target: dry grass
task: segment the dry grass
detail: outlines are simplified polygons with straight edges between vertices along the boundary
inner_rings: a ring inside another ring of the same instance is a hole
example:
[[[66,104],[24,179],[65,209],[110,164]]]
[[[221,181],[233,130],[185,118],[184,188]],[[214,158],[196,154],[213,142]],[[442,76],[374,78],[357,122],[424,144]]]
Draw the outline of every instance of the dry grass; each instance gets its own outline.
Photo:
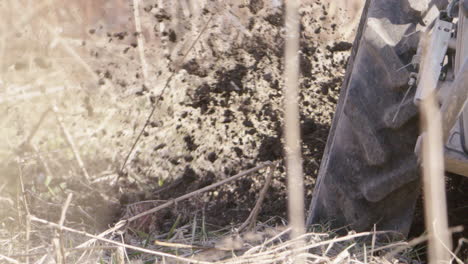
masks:
[[[413,259],[413,263],[419,263],[412,258],[419,254],[411,249],[405,248],[412,242],[401,241],[397,242],[389,240],[385,242],[385,236],[391,236],[385,232],[376,232],[352,233],[346,236],[338,237],[332,231],[324,229],[320,232],[309,232],[295,239],[290,238],[291,228],[270,226],[266,223],[259,223],[253,232],[238,233],[233,229],[223,229],[212,231],[205,237],[200,229],[196,228],[197,232],[191,232],[190,228],[199,224],[182,226],[174,230],[174,236],[166,242],[157,238],[153,238],[142,245],[135,245],[119,242],[118,235],[113,239],[105,238],[50,222],[32,216],[31,220],[37,227],[44,226],[60,231],[65,236],[76,234],[83,237],[96,239],[98,241],[85,248],[73,247],[63,248],[63,256],[71,263],[90,263],[103,262],[110,263],[114,261],[120,249],[124,249],[127,258],[133,263],[149,262],[184,263],[295,263],[298,252],[306,263],[405,263],[409,260]],[[12,263],[21,262],[27,257],[34,261],[45,260],[47,264],[53,260],[54,250],[48,252],[47,248],[35,249],[41,253],[29,254],[14,254],[2,258]],[[294,247],[299,241],[303,241],[301,248]],[[167,236],[169,234],[163,234],[159,237]],[[316,230],[324,227],[315,227]],[[10,239],[10,243],[16,242]],[[424,238],[417,241],[422,242]]]
[[[272,263],[294,263],[298,257],[307,263],[405,263],[417,257],[418,253],[413,247],[425,240],[390,242],[385,232],[367,232],[339,237],[331,230],[318,226],[304,234],[302,207],[301,159],[296,145],[299,138],[296,100],[297,74],[297,32],[292,32],[293,38],[286,42],[287,58],[291,60],[285,75],[289,77],[290,105],[284,110],[290,116],[287,130],[292,135],[288,140],[292,156],[287,162],[293,175],[290,179],[290,221],[274,219],[283,226],[276,226],[269,222],[259,223],[255,219],[261,210],[263,198],[267,190],[273,174],[269,174],[255,207],[244,224],[221,227],[210,226],[205,220],[203,213],[194,217],[188,224],[180,226],[176,218],[169,232],[161,234],[145,233],[128,226],[126,221],[120,222],[103,235],[95,235],[100,228],[90,225],[101,220],[99,215],[90,215],[76,199],[86,193],[95,204],[98,199],[106,200],[112,205],[118,204],[115,198],[102,191],[101,184],[106,188],[113,187],[118,176],[112,163],[125,158],[113,156],[111,161],[98,160],[98,165],[89,165],[101,152],[94,156],[89,153],[108,145],[109,141],[94,142],[91,136],[109,127],[115,113],[126,107],[110,91],[116,86],[108,79],[104,91],[98,91],[116,108],[102,114],[89,132],[72,126],[75,108],[59,105],[60,99],[73,96],[73,92],[81,88],[79,82],[90,80],[96,82],[103,79],[83,57],[82,42],[86,23],[91,23],[97,2],[84,1],[88,6],[79,6],[78,2],[61,9],[55,1],[17,1],[9,0],[1,4],[0,14],[4,15],[8,24],[1,24],[3,34],[0,40],[0,62],[2,66],[11,65],[10,69],[0,72],[2,79],[17,84],[4,89],[0,103],[9,103],[8,107],[24,107],[31,99],[38,103],[35,112],[25,113],[38,122],[30,124],[15,116],[6,116],[1,125],[15,125],[4,130],[5,139],[0,152],[3,168],[0,185],[0,215],[4,218],[0,227],[0,263]],[[171,53],[182,53],[169,67],[178,68],[192,50],[203,48],[195,45],[211,20],[194,22],[192,32],[186,32],[188,41],[176,47],[170,47],[167,38],[154,39],[139,12],[143,1],[133,0],[132,16],[137,35],[139,65],[145,86],[151,79],[148,68],[155,67],[145,53],[145,44],[148,38],[164,51],[158,59],[168,64]],[[68,180],[74,180],[82,192],[65,191],[60,184],[55,186],[49,184],[55,175],[69,175]],[[228,5],[221,5],[215,10],[227,16],[237,29],[248,37],[248,31],[244,25],[247,18],[233,15],[223,9]],[[177,1],[187,13],[193,12],[194,17],[200,16],[205,0],[198,6],[191,1]],[[149,215],[164,207],[177,206],[177,199],[132,216],[136,219]],[[287,21],[293,29],[298,30],[295,6],[290,6]],[[7,49],[9,39],[20,32],[26,40],[16,43],[14,48]],[[154,88],[153,93],[162,95],[173,77],[164,75],[167,83]],[[39,145],[34,139],[37,134],[54,138],[48,144]],[[42,57],[60,67],[50,70],[40,67]],[[217,185],[182,196],[183,200],[225,183],[221,182]],[[45,171],[33,171],[29,165],[37,159]],[[25,64],[12,63],[17,59],[7,56],[9,52],[20,55]],[[351,4],[353,16],[358,12],[361,2]],[[17,73],[14,67],[27,67],[26,73]],[[45,219],[57,212],[61,215],[59,219]],[[82,25],[83,30],[70,32],[77,24]],[[181,16],[171,5],[171,14],[175,17]],[[84,8],[93,11],[85,16],[79,11]],[[77,214],[88,223],[69,217]],[[13,136],[16,131],[22,131],[26,136]],[[332,4],[330,13],[336,12],[337,6]],[[277,1],[266,1],[268,5],[274,6]],[[162,32],[166,26],[162,21],[159,26]],[[89,149],[81,146],[90,140]],[[169,2],[160,0],[160,8]],[[127,159],[134,154],[131,147]],[[41,192],[34,192],[35,188],[42,188]],[[138,149],[138,138],[133,145]],[[152,104],[153,113],[158,105]],[[125,163],[116,170],[125,168]],[[227,38],[238,38],[233,34]],[[347,29],[349,36],[353,30]]]
[[[294,263],[302,264],[305,263],[304,257],[305,252],[296,250],[303,247],[305,242],[301,238],[305,231],[305,227],[304,210],[305,206],[304,199],[304,181],[302,163],[300,127],[299,92],[299,50],[300,28],[299,9],[300,1],[292,0],[286,2],[285,24],[286,34],[285,42],[284,77],[285,82],[284,93],[284,132],[286,161],[288,193],[288,215],[291,228],[291,238],[295,243],[291,244],[291,250],[295,253],[292,254]]]

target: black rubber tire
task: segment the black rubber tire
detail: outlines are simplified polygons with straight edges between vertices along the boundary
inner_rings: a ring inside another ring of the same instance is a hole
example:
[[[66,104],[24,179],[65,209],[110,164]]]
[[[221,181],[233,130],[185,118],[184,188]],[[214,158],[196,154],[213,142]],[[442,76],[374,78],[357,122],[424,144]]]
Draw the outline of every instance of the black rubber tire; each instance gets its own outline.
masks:
[[[419,170],[414,148],[418,134],[418,110],[412,101],[415,88],[402,105],[397,118],[393,120],[399,105],[408,87],[409,69],[402,67],[409,63],[417,48],[418,34],[405,37],[416,30],[417,25],[421,23],[424,10],[414,10],[413,6],[418,6],[419,0],[390,1],[386,0],[367,0],[351,55],[337,108],[323,158],[309,211],[308,224],[330,222],[333,228],[345,227],[358,231],[367,231],[372,229],[375,223],[377,230],[395,230],[406,236],[411,225],[415,204],[420,192]]]

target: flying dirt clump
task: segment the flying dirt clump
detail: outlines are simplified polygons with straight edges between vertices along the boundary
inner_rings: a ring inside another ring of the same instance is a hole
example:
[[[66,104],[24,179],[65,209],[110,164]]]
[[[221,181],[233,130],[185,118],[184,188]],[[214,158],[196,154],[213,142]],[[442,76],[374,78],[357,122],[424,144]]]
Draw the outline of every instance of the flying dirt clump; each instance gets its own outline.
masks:
[[[189,165],[200,178],[210,175],[226,177],[264,161],[283,160],[282,139],[282,66],[284,42],[283,35],[283,9],[267,7],[260,1],[251,1],[249,6],[236,8],[231,11],[251,14],[244,20],[250,36],[245,35],[230,43],[215,37],[201,38],[200,43],[208,43],[188,57],[180,72],[176,73],[175,84],[186,98],[179,103],[175,102],[181,98],[168,92],[164,97],[167,104],[176,99],[171,105],[176,119],[162,117],[170,126],[163,126],[166,132],[162,135],[159,128],[149,130],[149,134],[158,138],[150,144],[167,144],[148,155],[152,156],[152,165],[160,169],[148,171],[155,177],[168,177],[162,171],[172,171],[171,177],[179,178],[185,174],[185,167]],[[303,140],[304,167],[309,185],[317,173],[331,120],[338,97],[339,88],[351,43],[344,41],[334,41],[339,34],[337,23],[324,23],[328,18],[317,21],[314,14],[323,10],[320,4],[314,3],[301,9],[302,21],[302,32],[300,60],[301,77],[300,82],[301,92],[300,97]],[[206,199],[215,199],[218,204],[212,208],[214,215],[221,210],[227,222],[246,216],[261,183],[256,180],[229,187]],[[265,208],[275,208],[284,207],[284,169],[280,167],[271,191],[275,196],[266,198]],[[241,36],[243,31],[235,26],[229,29],[209,28],[205,36],[216,36],[209,33],[220,29]],[[177,164],[165,162],[171,156],[186,157],[178,160]],[[146,162],[132,166],[145,166]],[[178,143],[182,139],[182,148]],[[222,224],[218,216],[217,223]],[[320,33],[315,32],[320,27]],[[204,61],[200,58],[210,58]]]
[[[204,184],[204,178],[209,177],[211,182],[230,176],[265,161],[282,161],[283,105],[282,96],[284,40],[284,10],[282,6],[273,6],[270,1],[252,0],[243,5],[228,2],[216,3],[210,1],[197,15],[174,11],[169,7],[144,4],[145,11],[140,14],[145,27],[141,33],[135,33],[133,29],[112,29],[98,26],[93,28],[86,46],[89,55],[87,59],[99,79],[88,78],[83,84],[82,101],[86,116],[93,115],[93,121],[84,120],[74,121],[82,126],[97,126],[95,145],[102,141],[110,149],[98,147],[95,156],[112,157],[113,167],[120,168],[146,120],[158,95],[164,91],[154,113],[119,178],[123,206],[145,199],[156,200],[169,193],[175,195]],[[341,36],[340,25],[350,22],[345,16],[337,14],[333,17],[325,13],[329,5],[318,1],[308,1],[301,6],[300,91],[301,126],[303,131],[303,153],[306,182],[309,198],[317,174],[328,131],[339,94],[339,89],[351,45]],[[262,175],[253,175],[241,184],[222,187],[215,193],[205,195],[201,202],[207,204],[207,219],[228,223],[246,218],[262,183]],[[271,189],[264,203],[265,217],[285,214],[285,184],[284,163],[275,173]],[[143,75],[137,41],[138,36],[146,38],[144,53],[148,66],[148,76]],[[84,162],[95,162],[92,156]],[[219,218],[220,209],[225,217]],[[165,188],[179,191],[167,192]]]

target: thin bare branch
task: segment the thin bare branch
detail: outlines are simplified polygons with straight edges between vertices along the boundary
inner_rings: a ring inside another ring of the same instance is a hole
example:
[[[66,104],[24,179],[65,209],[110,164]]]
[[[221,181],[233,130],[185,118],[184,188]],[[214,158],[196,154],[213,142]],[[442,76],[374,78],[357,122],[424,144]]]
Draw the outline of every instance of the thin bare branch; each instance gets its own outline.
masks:
[[[431,94],[421,102],[420,106],[423,119],[424,137],[422,146],[423,150],[422,154],[423,158],[423,183],[426,227],[429,234],[429,263],[449,262],[450,258],[451,240],[448,230],[447,207],[445,189],[444,161],[442,136],[442,125],[441,115],[436,102],[435,95]],[[429,78],[423,78],[420,85],[428,85],[424,83]]]
[[[299,0],[286,1],[286,12],[285,25],[286,29],[285,52],[285,68],[284,77],[285,81],[284,92],[284,110],[285,108],[284,127],[285,147],[288,184],[288,208],[289,220],[292,230],[291,237],[294,238],[300,237],[305,232],[304,211],[304,193],[301,148],[299,110],[299,94],[298,90],[299,74]],[[297,263],[304,263],[303,259],[298,258],[294,261]],[[301,246],[301,241],[297,240],[298,244],[293,247],[297,248]]]
[[[428,234],[428,259],[429,263],[447,263],[450,261],[451,241],[451,235],[448,228],[446,192],[445,185],[444,150],[444,145],[448,136],[448,132],[452,127],[457,114],[454,108],[443,109],[448,116],[442,117],[435,89],[437,85],[438,78],[432,78],[433,72],[428,70],[433,63],[440,63],[431,55],[433,47],[431,43],[427,41],[427,35],[421,39],[422,51],[422,62],[418,86],[424,89],[422,95],[419,105],[421,116],[421,127],[422,134],[415,150],[420,154],[419,142],[422,142],[422,163],[425,219],[425,224]],[[466,92],[457,94],[458,98],[454,98],[450,104],[456,107],[461,107],[466,97]],[[466,79],[467,75],[457,76],[454,82],[456,86],[451,92],[465,90],[466,85],[460,85],[460,80]]]
[[[2,260],[2,259],[10,263],[19,264],[20,262],[14,259],[0,254],[0,260]]]
[[[27,254],[29,250],[31,227],[30,216],[31,216],[29,207],[26,196],[25,188],[24,186],[23,171],[21,167],[21,165],[18,161],[18,167],[20,188],[18,189],[20,190],[24,208],[26,213],[25,221],[26,229],[26,238],[25,253]],[[29,263],[29,257],[26,257],[26,263]]]
[[[32,139],[39,129],[39,128],[44,121],[48,114],[48,113],[53,109],[49,108],[45,110],[41,115],[38,122],[35,125],[26,139],[22,144],[24,145],[28,145],[31,141]]]
[[[54,178],[54,175],[51,170],[48,164],[45,159],[41,154],[36,145],[35,145],[31,143],[30,145],[31,147],[34,151],[39,160],[39,161],[47,174],[49,176],[53,178]]]
[[[266,195],[268,189],[271,183],[273,176],[275,170],[277,166],[275,162],[269,169],[269,173],[266,177],[264,185],[259,195],[259,197],[255,205],[250,214],[246,220],[238,229],[240,233],[244,228],[249,227],[250,230],[253,226],[254,226],[259,213],[261,208],[261,206]]]
[[[53,106],[52,109],[56,117],[56,119],[59,125],[63,135],[68,145],[72,151],[76,161],[83,174],[85,178],[85,179],[89,181],[90,177],[84,165],[84,163],[71,135],[66,127],[58,110],[57,106]]]
[[[428,240],[428,234],[424,234],[420,236],[411,240],[403,245],[401,245],[395,249],[385,254],[384,258],[389,259],[391,259],[399,253],[405,250],[415,246],[424,242]],[[456,226],[458,227],[453,227],[449,229],[450,234],[456,233],[463,232],[464,229],[463,226]]]
[[[135,23],[135,27],[137,34],[137,39],[139,55],[141,64],[143,77],[144,85],[148,87],[148,65],[146,61],[145,52],[145,42],[144,37],[142,33],[142,29],[141,22],[139,6],[140,6],[140,0],[133,0],[133,12]]]
[[[56,262],[60,264],[65,264],[66,262],[66,255],[65,248],[63,244],[63,241],[61,229],[65,221],[66,215],[66,213],[71,202],[73,195],[74,194],[70,193],[67,198],[62,208],[61,215],[59,222],[59,226],[60,228],[56,230],[52,245],[53,243],[55,251],[56,258]]]
[[[32,216],[31,220],[38,223],[44,224],[50,227],[61,230],[82,235],[90,238],[108,243],[133,250],[150,254],[163,257],[166,257],[190,263],[208,264],[211,262],[199,261],[182,257],[166,253],[151,250],[118,242],[98,236],[87,233],[83,231],[76,230],[65,226],[61,226],[55,223],[49,222],[49,221]]]
[[[115,226],[105,231],[98,235],[98,237],[103,237],[118,230],[123,227],[127,224],[140,218],[147,215],[152,214],[165,208],[169,207],[182,201],[188,199],[205,192],[228,183],[233,181],[237,179],[250,174],[264,168],[272,165],[271,161],[263,164],[240,173],[218,182],[207,186],[198,190],[192,192],[181,196],[151,209],[136,215],[126,220],[119,221]],[[78,248],[83,247],[89,246],[89,244],[94,242],[94,240],[89,240],[79,245]]]
[[[192,50],[200,38],[204,33],[210,24],[215,14],[212,14],[210,18],[206,23],[205,26],[194,41],[190,47],[183,56],[179,65],[176,65],[176,69],[174,71],[169,77],[160,93],[156,98],[151,109],[150,113],[147,118],[144,125],[141,130],[125,158],[123,163],[120,169],[120,174],[125,168],[127,163],[138,143],[141,137],[144,133],[147,126],[150,124],[152,116],[153,116],[158,105],[165,91],[168,87],[171,81],[185,60],[188,55]]]
[[[66,214],[68,210],[70,204],[73,196],[73,193],[69,193],[65,202],[62,209],[59,224],[61,227],[64,223],[66,218]]]

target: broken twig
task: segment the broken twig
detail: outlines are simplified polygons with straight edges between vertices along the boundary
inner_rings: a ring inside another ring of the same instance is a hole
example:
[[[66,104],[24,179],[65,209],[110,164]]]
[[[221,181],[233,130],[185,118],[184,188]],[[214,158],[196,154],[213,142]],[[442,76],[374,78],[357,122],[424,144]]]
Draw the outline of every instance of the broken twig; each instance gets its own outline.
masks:
[[[44,224],[50,227],[65,231],[82,235],[88,237],[115,245],[133,250],[150,254],[158,256],[171,258],[182,261],[192,263],[207,264],[211,262],[199,261],[195,260],[177,256],[166,253],[160,252],[155,251],[139,247],[126,244],[109,239],[94,235],[81,231],[64,226],[42,219],[32,216],[31,220],[35,222]],[[13,263],[18,263],[17,261]]]
[[[87,180],[91,179],[85,167],[80,155],[71,135],[65,125],[60,115],[56,106],[53,106],[52,110],[54,113],[56,117],[56,119],[59,125],[65,139],[68,145],[72,151],[75,158],[78,164],[78,165],[86,179]]]
[[[275,163],[270,166],[268,175],[266,177],[265,183],[259,195],[259,197],[255,205],[250,214],[246,220],[238,229],[240,233],[244,228],[249,227],[250,230],[253,226],[254,226],[260,210],[262,204],[272,180],[274,172],[277,166],[277,163]]]
[[[223,180],[187,194],[181,196],[151,209],[136,215],[128,219],[119,221],[115,226],[101,233],[96,237],[103,237],[118,230],[123,227],[129,223],[147,215],[152,214],[165,208],[169,207],[182,201],[210,190],[225,184],[252,173],[269,166],[272,166],[272,162],[267,162],[263,164],[245,171]],[[84,247],[88,246],[96,240],[92,239],[81,244],[76,248]]]
[[[182,65],[186,58],[200,38],[204,33],[208,27],[214,16],[215,15],[211,15],[210,19],[206,22],[205,26],[191,45],[182,58],[180,65],[176,65],[176,69],[174,71],[169,77],[160,93],[155,99],[149,115],[148,116],[143,126],[128,153],[119,171],[119,175],[121,175],[128,161],[140,139],[144,132],[146,128],[150,123],[151,119],[154,114],[159,102],[161,99],[165,91],[169,85],[172,79],[178,71],[181,65]]]

